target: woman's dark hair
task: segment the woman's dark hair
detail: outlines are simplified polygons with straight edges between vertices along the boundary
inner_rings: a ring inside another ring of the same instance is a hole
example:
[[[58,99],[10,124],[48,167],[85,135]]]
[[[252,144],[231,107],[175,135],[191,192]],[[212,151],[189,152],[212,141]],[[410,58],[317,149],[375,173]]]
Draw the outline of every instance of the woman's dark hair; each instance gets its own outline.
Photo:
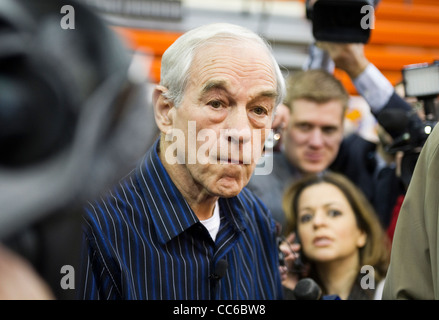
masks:
[[[333,185],[339,189],[345,196],[349,203],[354,213],[359,229],[365,232],[367,236],[366,245],[360,249],[360,266],[369,265],[373,267],[375,271],[375,278],[378,282],[385,277],[389,262],[390,245],[389,240],[382,227],[376,214],[374,209],[361,190],[356,187],[350,180],[341,174],[330,172],[325,172],[320,174],[308,175],[293,183],[286,191],[283,198],[283,209],[286,216],[287,224],[286,233],[296,232],[297,237],[298,213],[298,201],[303,191],[310,186],[322,183],[328,183]]]

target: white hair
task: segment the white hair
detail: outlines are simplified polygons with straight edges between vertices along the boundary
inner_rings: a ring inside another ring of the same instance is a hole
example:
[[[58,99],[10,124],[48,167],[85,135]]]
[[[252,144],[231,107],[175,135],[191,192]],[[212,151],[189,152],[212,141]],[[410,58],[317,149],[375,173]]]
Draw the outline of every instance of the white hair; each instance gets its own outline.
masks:
[[[162,57],[161,70],[161,77],[160,84],[169,89],[164,95],[169,99],[177,106],[181,103],[184,91],[188,82],[189,72],[195,53],[197,49],[211,40],[215,40],[227,38],[240,41],[249,40],[254,42],[260,44],[262,48],[265,48],[271,58],[277,84],[277,93],[276,106],[283,102],[285,94],[285,81],[279,66],[273,55],[271,47],[267,42],[254,32],[241,26],[225,23],[215,23],[196,28],[187,32],[177,39],[165,52]]]

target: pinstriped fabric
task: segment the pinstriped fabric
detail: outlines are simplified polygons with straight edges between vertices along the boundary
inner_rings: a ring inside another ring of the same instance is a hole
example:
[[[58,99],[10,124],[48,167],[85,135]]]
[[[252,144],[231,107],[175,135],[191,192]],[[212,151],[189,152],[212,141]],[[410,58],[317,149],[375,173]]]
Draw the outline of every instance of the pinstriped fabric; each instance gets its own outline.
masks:
[[[152,149],[146,154],[140,165],[101,198],[91,202],[86,206],[84,229],[85,233],[84,260],[81,294],[84,299],[228,299],[281,299],[281,288],[278,267],[274,222],[264,205],[246,188],[236,197],[225,199],[219,199],[221,222],[215,243],[206,229],[200,222],[171,180],[160,161],[157,152],[158,140]],[[229,265],[224,276],[216,286],[208,276],[214,272],[216,262],[221,259],[226,259]]]

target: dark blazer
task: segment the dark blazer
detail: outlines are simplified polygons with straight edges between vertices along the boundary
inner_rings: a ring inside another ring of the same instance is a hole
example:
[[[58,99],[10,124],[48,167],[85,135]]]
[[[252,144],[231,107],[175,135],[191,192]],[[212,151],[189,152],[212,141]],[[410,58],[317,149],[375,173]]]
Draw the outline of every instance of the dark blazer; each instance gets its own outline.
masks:
[[[336,159],[330,167],[331,170],[345,174],[349,178],[362,190],[374,207],[385,229],[389,225],[393,208],[399,195],[405,194],[405,188],[400,178],[396,177],[395,168],[391,167],[386,167],[378,171],[375,154],[377,145],[364,139],[356,134],[352,134],[344,139],[342,143]],[[374,114],[377,119],[380,119],[379,115],[384,111],[391,109],[396,109],[411,112],[412,108],[407,102],[394,92],[390,99],[380,112]],[[394,139],[403,134],[405,128],[383,127]],[[421,121],[418,117],[414,116],[411,121]]]
[[[330,170],[341,173],[348,177],[354,184],[362,190],[366,197],[372,204],[384,228],[389,225],[393,208],[399,195],[404,193],[404,188],[402,183],[395,173],[395,167],[386,167],[378,171],[375,155],[376,151],[376,144],[366,140],[356,134],[352,134],[344,139],[336,159],[330,167]]]

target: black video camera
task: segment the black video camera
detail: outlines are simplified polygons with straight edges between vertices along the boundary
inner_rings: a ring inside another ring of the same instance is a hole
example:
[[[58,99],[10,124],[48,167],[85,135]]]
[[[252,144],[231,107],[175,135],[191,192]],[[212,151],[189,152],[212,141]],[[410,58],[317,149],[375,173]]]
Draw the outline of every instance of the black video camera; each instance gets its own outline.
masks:
[[[399,125],[405,127],[406,131],[401,137],[400,141],[395,141],[391,151],[406,151],[404,152],[414,151],[422,147],[431,132],[438,121],[438,113],[436,109],[435,102],[436,98],[439,94],[439,60],[430,64],[426,63],[416,64],[405,66],[402,70],[404,88],[406,97],[411,97],[416,98],[423,108],[425,117],[423,121],[412,121],[415,111],[410,114],[405,115],[407,120],[400,121]]]
[[[366,43],[369,41],[371,30],[374,26],[374,7],[378,1],[366,0],[306,0],[306,15],[308,19],[312,21],[312,27],[313,35],[316,40],[323,41],[347,43]]]
[[[393,143],[385,147],[386,151],[393,154],[399,151],[403,151],[404,155],[401,169],[403,182],[408,185],[420,152],[425,142],[435,126],[438,122],[438,112],[435,103],[439,93],[439,60],[432,63],[424,63],[405,66],[402,70],[404,88],[406,97],[416,98],[422,107],[425,116],[423,120],[419,120],[415,110],[409,113],[399,110],[389,110],[380,114],[379,119],[380,123],[387,123],[401,133],[398,137],[394,139]]]
[[[79,269],[82,239],[82,207],[84,202],[95,197],[127,173],[144,153],[156,134],[152,106],[147,102],[147,81],[142,64],[136,63],[135,55],[131,56],[119,38],[99,16],[86,5],[74,0],[0,0],[0,231],[0,241],[30,262],[50,286],[57,299],[77,299],[76,290],[67,290],[60,285],[63,265]]]
[[[434,100],[439,94],[439,60],[430,64],[426,63],[416,64],[409,65],[403,68],[402,72],[403,76],[403,81],[406,97],[415,97],[423,102],[426,120],[437,120],[437,113],[434,104]]]

